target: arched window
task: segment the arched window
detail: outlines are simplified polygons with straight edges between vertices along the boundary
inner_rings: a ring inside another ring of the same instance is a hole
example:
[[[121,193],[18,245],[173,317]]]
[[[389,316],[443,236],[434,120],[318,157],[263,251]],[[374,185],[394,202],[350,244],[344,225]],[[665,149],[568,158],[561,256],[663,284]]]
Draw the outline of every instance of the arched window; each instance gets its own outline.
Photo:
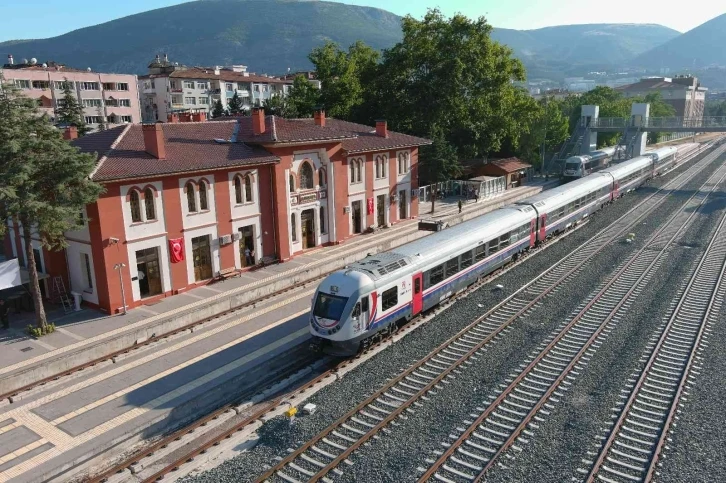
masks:
[[[248,202],[252,202],[253,200],[252,183],[251,177],[250,175],[246,175],[244,180],[245,190],[245,201]]]
[[[379,155],[375,157],[376,161],[376,177],[380,179],[381,178],[385,178],[387,169],[386,167],[387,161],[387,155]]]
[[[236,176],[234,179],[235,197],[236,203],[239,204],[243,203],[242,184],[239,176]]]
[[[356,174],[355,165],[355,160],[351,160],[350,165],[350,181],[351,183],[355,183],[356,181],[356,177],[355,179]]]
[[[375,163],[375,175],[377,179],[382,178],[380,169],[381,167],[379,159],[379,157],[377,157]]]
[[[309,162],[303,162],[300,171],[300,185],[301,189],[313,189],[314,180],[313,179],[313,170]]]
[[[289,176],[289,189],[291,193],[295,191],[295,184],[294,177],[291,173]]]
[[[360,159],[356,161],[357,179],[358,183],[362,181],[362,169],[363,163]]]
[[[129,192],[131,215],[132,222],[142,222],[141,214],[140,205],[139,193],[135,188]]]
[[[320,212],[319,216],[320,220],[319,219],[320,233],[325,235],[326,231],[325,214],[325,209],[324,207],[320,207]]]
[[[199,200],[200,210],[208,210],[207,187],[206,182],[202,181],[199,184]]]
[[[147,221],[156,219],[155,213],[154,192],[151,188],[146,188],[144,192],[144,198],[146,219]]]
[[[321,187],[325,186],[325,181],[324,170],[321,168],[318,173],[319,181],[319,186]]]
[[[194,185],[191,181],[186,184],[186,192],[188,207],[188,212],[191,213],[197,212],[196,201]]]
[[[296,242],[297,240],[296,227],[296,217],[294,212],[293,214],[292,212],[290,221],[291,227],[291,234],[292,242]]]

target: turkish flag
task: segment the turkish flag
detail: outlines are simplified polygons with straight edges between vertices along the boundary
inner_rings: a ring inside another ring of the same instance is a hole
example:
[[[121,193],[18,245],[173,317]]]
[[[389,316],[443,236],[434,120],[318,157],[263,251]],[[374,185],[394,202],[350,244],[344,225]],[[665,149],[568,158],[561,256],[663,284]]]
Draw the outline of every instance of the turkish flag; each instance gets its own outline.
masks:
[[[368,198],[367,201],[367,214],[369,214],[369,215],[374,213],[374,199],[372,198]]]
[[[177,239],[169,239],[170,258],[172,263],[176,263],[184,260],[184,238],[179,238]]]

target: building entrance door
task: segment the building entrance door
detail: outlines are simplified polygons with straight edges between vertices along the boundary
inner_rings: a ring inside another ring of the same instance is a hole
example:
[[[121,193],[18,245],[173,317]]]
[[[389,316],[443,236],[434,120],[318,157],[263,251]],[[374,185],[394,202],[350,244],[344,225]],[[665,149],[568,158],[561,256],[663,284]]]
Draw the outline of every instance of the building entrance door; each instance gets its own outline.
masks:
[[[254,240],[254,225],[250,225],[239,228],[240,236],[239,245],[239,249],[241,264],[242,267],[247,267],[255,265]]]
[[[137,251],[136,250],[137,272],[140,294],[141,298],[153,296],[162,293],[162,287],[158,256],[158,247],[155,247]]]
[[[404,220],[408,217],[407,214],[407,207],[406,190],[400,190],[399,193],[399,220]]]
[[[195,281],[200,281],[207,280],[212,278],[212,265],[209,235],[192,238],[192,252]]]
[[[313,209],[304,210],[301,214],[301,221],[302,243],[303,249],[311,248],[315,246],[315,234],[314,221],[315,215]]]
[[[376,210],[377,212],[377,227],[381,227],[385,226],[385,195],[378,195],[377,198]]]
[[[361,201],[353,201],[352,204],[352,214],[353,232],[356,234],[360,234],[362,231],[362,224]]]

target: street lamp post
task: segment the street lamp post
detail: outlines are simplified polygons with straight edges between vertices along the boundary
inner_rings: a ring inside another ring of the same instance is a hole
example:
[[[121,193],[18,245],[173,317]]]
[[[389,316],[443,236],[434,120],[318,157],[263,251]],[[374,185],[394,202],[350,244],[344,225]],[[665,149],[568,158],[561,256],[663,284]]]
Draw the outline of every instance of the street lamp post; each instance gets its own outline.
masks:
[[[122,273],[121,269],[126,266],[124,263],[116,263],[113,268],[118,271],[119,275],[121,289],[121,293],[123,306],[123,313],[125,316],[127,312],[127,308],[125,300],[125,293],[123,280]]]

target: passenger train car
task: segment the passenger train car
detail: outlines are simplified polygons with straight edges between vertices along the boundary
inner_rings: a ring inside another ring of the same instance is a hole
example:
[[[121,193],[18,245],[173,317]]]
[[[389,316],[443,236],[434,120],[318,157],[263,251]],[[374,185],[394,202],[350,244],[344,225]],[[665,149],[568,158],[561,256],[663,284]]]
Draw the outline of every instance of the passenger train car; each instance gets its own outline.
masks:
[[[571,178],[575,179],[584,177],[592,173],[608,167],[612,158],[616,152],[617,147],[607,147],[600,150],[592,152],[586,155],[572,156],[566,159],[563,175],[567,178]]]
[[[396,322],[409,319],[431,308],[517,257],[522,252],[577,223],[615,199],[674,166],[680,158],[677,153],[694,151],[687,145],[682,148],[662,148],[553,189],[548,190],[476,218],[380,254],[372,255],[327,276],[318,287],[313,298],[310,319],[310,330],[318,347],[334,355],[354,355],[369,342],[397,327]]]

